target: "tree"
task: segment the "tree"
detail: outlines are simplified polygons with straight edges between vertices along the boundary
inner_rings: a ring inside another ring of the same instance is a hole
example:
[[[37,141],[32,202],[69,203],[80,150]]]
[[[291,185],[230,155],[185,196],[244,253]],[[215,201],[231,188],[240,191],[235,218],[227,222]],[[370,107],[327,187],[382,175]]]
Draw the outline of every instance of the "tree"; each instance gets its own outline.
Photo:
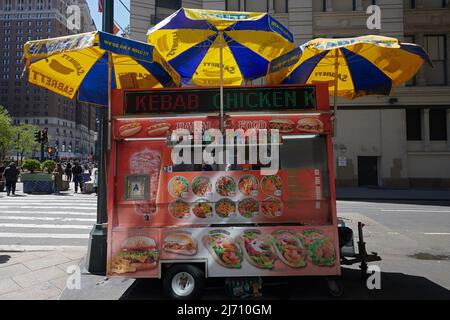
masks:
[[[24,157],[30,158],[33,157],[35,151],[40,150],[40,144],[34,140],[34,133],[38,130],[40,130],[39,127],[31,124],[22,124],[14,127],[14,146],[16,150],[20,156],[20,160],[22,161]]]
[[[5,159],[8,152],[14,144],[14,129],[12,123],[11,118],[8,112],[4,107],[0,105],[0,159]]]

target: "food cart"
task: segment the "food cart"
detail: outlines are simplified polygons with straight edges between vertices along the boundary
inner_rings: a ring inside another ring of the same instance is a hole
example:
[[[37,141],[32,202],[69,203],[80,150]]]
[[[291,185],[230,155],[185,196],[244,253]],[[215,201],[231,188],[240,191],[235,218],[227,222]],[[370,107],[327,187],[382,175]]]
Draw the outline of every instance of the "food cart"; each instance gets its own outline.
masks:
[[[227,160],[222,163],[205,163],[205,159],[190,163],[174,163],[173,151],[177,148],[184,150],[180,155],[196,148],[202,152],[216,140],[216,145],[224,147],[230,140],[207,136],[210,129],[220,129],[219,88],[185,88],[142,90],[113,90],[111,149],[109,157],[108,200],[108,246],[107,275],[135,278],[161,278],[166,293],[173,298],[191,298],[197,296],[206,277],[287,276],[339,276],[341,271],[332,148],[332,132],[327,84],[273,86],[229,87],[224,90],[225,131],[235,135],[232,139],[253,129],[273,132],[268,141],[270,151],[277,150],[278,164],[272,173],[258,160],[250,163],[249,151],[252,147],[261,148],[260,140],[253,146],[246,137],[234,147],[244,146],[244,162],[234,164]],[[180,147],[178,137],[173,136],[181,128],[193,139]],[[201,141],[195,141],[195,133],[200,133]]]

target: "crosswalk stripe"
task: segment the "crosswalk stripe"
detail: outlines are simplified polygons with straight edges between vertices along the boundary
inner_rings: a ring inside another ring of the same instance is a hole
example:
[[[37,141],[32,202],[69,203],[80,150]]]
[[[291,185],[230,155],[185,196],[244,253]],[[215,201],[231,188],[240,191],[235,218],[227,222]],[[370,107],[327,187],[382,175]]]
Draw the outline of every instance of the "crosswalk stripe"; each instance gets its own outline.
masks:
[[[3,208],[9,208],[28,209],[55,209],[53,208],[63,209],[82,210],[92,209],[91,208],[91,207],[82,208],[73,206],[65,207],[67,206],[56,206],[52,207],[46,206],[8,206],[6,207],[2,207]],[[0,208],[1,210],[1,207]]]
[[[6,223],[0,223],[0,227],[7,228],[25,228],[46,229],[92,229],[92,225],[68,225],[48,224],[26,224]]]
[[[84,195],[67,194],[63,196],[55,195],[28,195],[13,197],[4,197],[0,194],[0,250],[17,251],[44,251],[61,250],[65,248],[87,249],[84,243],[89,237],[89,233],[96,221],[97,209],[97,197]]]
[[[93,203],[85,203],[75,202],[60,201],[56,202],[52,201],[45,201],[41,202],[31,201],[27,201],[26,204],[29,205],[57,205],[61,204],[70,205],[72,204],[78,206],[96,206],[96,203],[92,202]],[[13,202],[5,201],[1,201],[0,199],[0,206],[6,206],[11,205],[24,204],[24,202],[22,201]]]
[[[95,216],[97,212],[90,211],[92,212],[82,212],[62,211],[57,211],[37,212],[21,211],[15,210],[8,210],[8,211],[4,213],[9,214],[29,214],[33,215],[38,214],[44,214],[49,215],[47,214],[56,215],[71,215],[90,216]],[[3,212],[0,212],[0,218],[2,213]]]
[[[85,250],[87,246],[74,246],[66,245],[68,246],[63,245],[59,246],[53,245],[0,245],[0,251],[46,251],[67,250],[72,249]]]
[[[87,239],[89,238],[89,234],[69,234],[63,233],[63,234],[41,233],[4,233],[0,232],[0,238],[43,238],[64,239]]]
[[[72,218],[52,217],[38,217],[18,216],[1,216],[0,214],[0,220],[17,220],[38,221],[54,221],[67,222],[71,221],[88,222],[95,222],[96,220],[97,219],[81,218]]]

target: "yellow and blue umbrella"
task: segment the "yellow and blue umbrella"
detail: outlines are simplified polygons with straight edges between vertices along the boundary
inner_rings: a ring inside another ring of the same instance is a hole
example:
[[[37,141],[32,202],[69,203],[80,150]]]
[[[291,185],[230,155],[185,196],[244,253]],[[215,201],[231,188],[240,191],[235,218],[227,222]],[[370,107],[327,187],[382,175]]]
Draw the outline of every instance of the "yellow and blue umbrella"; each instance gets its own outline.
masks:
[[[379,95],[389,95],[392,89],[410,80],[418,71],[425,61],[432,65],[430,58],[423,48],[418,45],[406,43],[399,43],[397,39],[381,36],[368,35],[354,38],[326,39],[319,38],[310,41],[288,53],[272,61],[269,67],[267,78],[268,83],[273,84],[283,83],[311,84],[319,82],[325,82],[329,83],[330,95],[335,95],[335,109],[336,107],[336,96],[352,99],[361,96],[374,94]]]
[[[29,74],[27,79],[32,83],[71,99],[78,93],[78,100],[103,105],[107,105],[109,89],[169,87],[180,86],[180,76],[157,51],[154,47],[148,44],[112,35],[104,32],[92,32],[63,37],[32,41],[26,43],[24,49],[24,56]]]
[[[266,13],[254,12],[239,12],[193,9],[181,8],[148,31],[148,42],[156,47],[182,77],[182,82],[205,86],[210,85],[239,85],[245,80],[250,80],[265,76],[270,61],[293,49],[293,37],[290,31],[274,18]]]

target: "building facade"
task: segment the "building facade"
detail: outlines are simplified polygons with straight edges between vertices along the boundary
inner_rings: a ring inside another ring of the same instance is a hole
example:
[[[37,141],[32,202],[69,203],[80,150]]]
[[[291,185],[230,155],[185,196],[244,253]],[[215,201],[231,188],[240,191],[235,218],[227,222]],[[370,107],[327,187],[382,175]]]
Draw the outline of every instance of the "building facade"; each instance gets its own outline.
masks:
[[[28,41],[64,36],[79,33],[93,31],[95,27],[85,0],[1,0],[0,5],[0,59],[1,63],[0,74],[0,104],[6,107],[11,115],[15,124],[27,123],[36,125],[42,128],[48,128],[49,146],[56,146],[60,158],[70,158],[87,159],[90,153],[94,153],[96,134],[96,115],[94,106],[65,98],[35,85],[28,83],[26,73],[22,78],[23,66],[22,59],[24,44]],[[67,21],[69,5],[79,5],[81,15],[80,28],[68,28]]]
[[[131,0],[131,38],[146,42],[146,33],[149,28],[181,7],[237,11],[258,11],[269,12],[293,32],[297,46],[316,37],[337,38],[373,34],[395,37],[402,41],[420,44],[428,51],[434,64],[434,68],[424,65],[416,77],[404,86],[393,90],[390,96],[376,96],[364,97],[353,100],[338,100],[337,133],[334,143],[336,182],[338,186],[358,186],[371,185],[385,187],[450,187],[450,68],[448,58],[450,54],[450,8],[448,0],[263,0],[228,0],[224,1],[204,0]],[[380,7],[381,21],[380,29],[368,30],[367,21],[370,16],[366,10],[371,4]]]

